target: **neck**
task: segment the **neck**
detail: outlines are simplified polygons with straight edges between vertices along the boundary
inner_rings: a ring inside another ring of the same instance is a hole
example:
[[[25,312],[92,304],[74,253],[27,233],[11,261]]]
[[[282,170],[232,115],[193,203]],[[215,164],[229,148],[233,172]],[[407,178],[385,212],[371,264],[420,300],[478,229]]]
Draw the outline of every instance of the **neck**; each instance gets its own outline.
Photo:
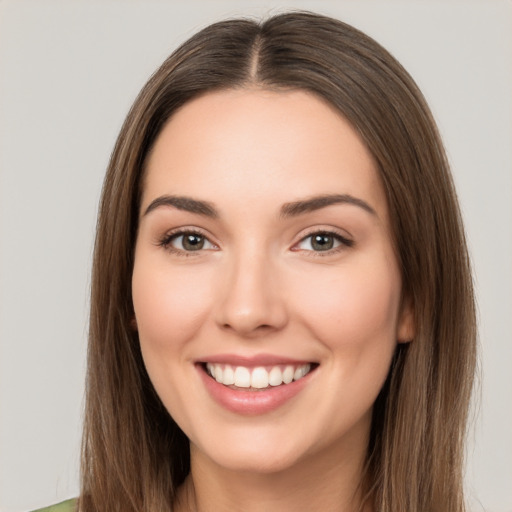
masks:
[[[295,512],[299,510],[320,510],[324,512],[372,512],[370,505],[363,506],[362,498],[365,489],[361,486],[365,457],[358,449],[343,450],[343,454],[331,446],[327,453],[316,453],[314,457],[306,457],[292,467],[278,472],[262,473],[231,470],[219,466],[192,445],[191,450],[191,473],[180,490],[176,506],[177,512],[254,512],[264,510],[278,510],[282,512]]]

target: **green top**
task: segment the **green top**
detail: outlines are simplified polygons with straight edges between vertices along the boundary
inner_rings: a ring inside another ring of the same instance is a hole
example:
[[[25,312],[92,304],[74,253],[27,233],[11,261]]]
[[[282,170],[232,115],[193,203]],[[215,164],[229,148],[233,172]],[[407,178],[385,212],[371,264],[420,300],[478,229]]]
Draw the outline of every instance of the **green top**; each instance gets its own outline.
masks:
[[[77,499],[71,499],[60,503],[47,507],[33,511],[34,512],[74,512],[76,507]]]

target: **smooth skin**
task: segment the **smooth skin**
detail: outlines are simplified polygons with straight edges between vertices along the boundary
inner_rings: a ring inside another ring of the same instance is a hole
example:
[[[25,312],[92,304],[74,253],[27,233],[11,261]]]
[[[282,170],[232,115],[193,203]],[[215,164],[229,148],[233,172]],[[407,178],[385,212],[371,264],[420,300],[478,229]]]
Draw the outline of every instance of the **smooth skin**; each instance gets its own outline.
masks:
[[[251,88],[207,93],[178,110],[163,129],[147,161],[132,282],[135,315],[143,357],[152,383],[166,408],[191,441],[191,473],[181,489],[177,510],[212,511],[354,511],[361,505],[360,483],[369,437],[372,407],[386,377],[397,342],[408,342],[413,336],[412,311],[402,294],[402,283],[392,242],[386,199],[374,160],[354,129],[337,111],[316,96],[302,91],[280,92]],[[222,407],[206,390],[198,363],[218,354],[249,356],[269,354],[318,364],[299,393],[277,409],[258,415],[237,414]],[[342,196],[341,202],[321,207],[317,204],[290,214],[289,204],[332,195]],[[207,203],[206,211],[182,201],[177,207],[166,203],[168,195]]]

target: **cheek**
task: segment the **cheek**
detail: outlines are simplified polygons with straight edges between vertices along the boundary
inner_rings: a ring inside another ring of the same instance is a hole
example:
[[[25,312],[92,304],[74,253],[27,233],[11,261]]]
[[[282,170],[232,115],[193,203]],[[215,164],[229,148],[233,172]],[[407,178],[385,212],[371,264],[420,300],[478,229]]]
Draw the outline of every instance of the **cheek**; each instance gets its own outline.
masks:
[[[297,306],[304,312],[303,316],[320,339],[332,349],[345,348],[363,349],[374,344],[385,344],[394,346],[396,339],[396,329],[401,291],[401,280],[395,264],[385,260],[377,263],[369,261],[368,264],[352,265],[339,269],[338,273],[326,272],[325,276],[318,274],[306,282],[291,295],[297,298]]]
[[[142,348],[149,344],[152,348],[160,350],[172,350],[189,340],[201,327],[208,312],[211,301],[209,287],[205,285],[205,277],[199,268],[193,272],[176,270],[171,272],[165,264],[160,269],[158,264],[136,259],[132,280],[132,289],[134,309]]]
[[[194,366],[189,364],[191,358],[190,353],[191,341],[205,323],[205,317],[210,309],[210,298],[204,283],[206,277],[199,268],[192,272],[171,268],[163,258],[145,254],[136,255],[132,281],[132,296],[142,356],[150,379],[158,395],[167,409],[178,422],[186,426],[184,411],[188,408],[190,390],[181,385],[192,377],[187,372],[194,372]]]
[[[377,260],[359,265],[348,265],[335,274],[326,272],[325,278],[319,274],[304,288],[295,290],[296,307],[300,309],[305,326],[325,348],[329,354],[325,361],[326,388],[337,391],[326,396],[324,402],[317,404],[317,409],[322,411],[324,417],[330,418],[324,429],[325,438],[336,438],[340,432],[361,421],[367,422],[375,400],[385,381],[396,345],[396,330],[401,292],[401,280],[395,262]]]

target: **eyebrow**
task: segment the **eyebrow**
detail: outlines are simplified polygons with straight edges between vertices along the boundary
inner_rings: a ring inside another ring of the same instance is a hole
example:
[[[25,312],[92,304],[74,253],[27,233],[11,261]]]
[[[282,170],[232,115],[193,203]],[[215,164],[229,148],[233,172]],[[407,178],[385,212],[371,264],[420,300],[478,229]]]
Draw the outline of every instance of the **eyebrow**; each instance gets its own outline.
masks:
[[[363,200],[347,194],[332,194],[328,195],[315,196],[307,199],[294,202],[286,203],[281,207],[281,217],[285,218],[292,217],[324,208],[336,204],[347,204],[359,207],[371,214],[377,216],[376,212],[368,203]]]
[[[180,210],[189,212],[213,218],[218,218],[219,214],[215,207],[210,202],[199,200],[184,196],[165,195],[157,198],[151,202],[143,214],[144,216],[156,209],[163,206],[170,206]]]
[[[316,196],[303,200],[286,203],[281,207],[280,214],[282,218],[294,217],[306,213],[318,210],[336,204],[348,204],[357,206],[369,213],[376,216],[376,212],[368,203],[363,200],[347,194],[333,194]],[[219,213],[212,203],[183,196],[165,195],[159,197],[152,201],[145,211],[143,217],[159,207],[166,206],[170,206],[180,210],[197,214],[212,218],[219,218]]]

